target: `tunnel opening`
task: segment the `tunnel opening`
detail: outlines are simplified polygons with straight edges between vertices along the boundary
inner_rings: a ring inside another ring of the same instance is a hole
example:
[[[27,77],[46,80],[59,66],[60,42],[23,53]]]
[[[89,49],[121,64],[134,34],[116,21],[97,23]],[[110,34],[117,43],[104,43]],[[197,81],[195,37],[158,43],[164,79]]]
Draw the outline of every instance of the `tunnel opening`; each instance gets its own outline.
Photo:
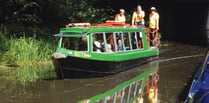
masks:
[[[161,5],[161,10],[160,14],[161,16],[160,23],[160,27],[163,39],[164,40],[174,41],[184,43],[195,45],[204,46],[208,46],[208,38],[209,38],[208,34],[208,30],[209,8],[209,3],[201,2],[173,2],[167,3],[163,2]]]

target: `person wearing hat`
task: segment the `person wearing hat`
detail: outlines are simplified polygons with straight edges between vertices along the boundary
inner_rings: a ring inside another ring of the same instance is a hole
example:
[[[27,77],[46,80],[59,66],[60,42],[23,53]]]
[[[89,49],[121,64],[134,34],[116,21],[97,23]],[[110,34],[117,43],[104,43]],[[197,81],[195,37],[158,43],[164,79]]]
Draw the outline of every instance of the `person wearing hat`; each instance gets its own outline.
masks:
[[[120,13],[115,16],[115,21],[125,22],[123,23],[125,23],[126,19],[124,14],[125,12],[125,10],[124,9],[120,9],[119,12]]]
[[[155,7],[151,7],[150,9],[149,20],[149,29],[152,30],[150,31],[155,33],[151,33],[150,37],[152,37],[149,39],[154,40],[156,35],[156,32],[153,31],[157,31],[159,28],[159,14],[157,13],[157,9]],[[155,44],[155,42],[151,42],[151,46],[154,46]]]
[[[96,41],[94,41],[93,46],[93,51],[95,51],[99,53],[101,53],[101,49],[100,51],[101,46],[100,42]]]
[[[139,5],[138,5],[135,12],[133,13],[132,18],[132,25],[137,25],[143,28],[144,28],[144,20],[145,12],[143,11],[141,6]]]

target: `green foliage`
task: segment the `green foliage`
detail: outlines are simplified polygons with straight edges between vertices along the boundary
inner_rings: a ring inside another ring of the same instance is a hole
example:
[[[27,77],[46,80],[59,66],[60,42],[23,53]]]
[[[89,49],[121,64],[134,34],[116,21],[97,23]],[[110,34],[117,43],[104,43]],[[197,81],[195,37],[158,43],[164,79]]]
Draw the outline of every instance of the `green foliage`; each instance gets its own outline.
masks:
[[[35,63],[46,61],[50,61],[51,59],[51,54],[55,51],[56,47],[56,43],[52,41],[55,41],[50,39],[46,40],[42,39],[37,39],[36,36],[31,37],[27,37],[23,36],[19,38],[15,37],[6,37],[7,33],[5,30],[1,30],[1,34],[0,38],[1,42],[0,47],[3,48],[0,52],[2,54],[0,62],[3,64],[10,65],[18,64]]]
[[[99,1],[77,0],[45,0],[2,0],[4,1],[0,1],[0,14],[5,15],[0,17],[0,22],[5,24],[9,30],[9,31],[11,35],[15,34],[19,36],[20,35],[24,35],[23,32],[31,36],[35,33],[37,36],[41,36],[52,33],[58,32],[59,28],[62,27],[70,22],[82,22],[99,23],[103,22],[106,20],[113,19],[115,14],[113,15],[114,10],[108,7],[106,8],[97,8],[92,5],[99,2]]]
[[[37,15],[39,7],[40,7],[38,3],[33,1],[27,0],[4,0],[6,1],[2,1],[3,5],[1,6],[3,14],[5,15],[4,18],[4,20],[9,22],[10,23],[14,23],[31,24],[36,24],[40,22],[40,19],[38,15]]]

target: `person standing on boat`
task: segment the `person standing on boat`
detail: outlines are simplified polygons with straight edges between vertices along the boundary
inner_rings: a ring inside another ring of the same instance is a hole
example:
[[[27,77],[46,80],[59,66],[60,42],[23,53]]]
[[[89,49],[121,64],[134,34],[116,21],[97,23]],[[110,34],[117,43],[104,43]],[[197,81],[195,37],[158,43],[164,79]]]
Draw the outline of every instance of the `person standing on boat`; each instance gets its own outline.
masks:
[[[125,12],[125,10],[124,9],[120,9],[119,12],[120,13],[115,16],[115,21],[125,22],[123,23],[125,23],[126,19],[124,14]]]
[[[155,37],[156,37],[156,33],[159,28],[159,14],[157,13],[157,9],[155,7],[151,7],[150,9],[151,13],[149,15],[149,28],[151,32],[150,35],[151,42],[150,43],[151,45],[149,46],[155,46],[156,42]]]
[[[137,25],[143,28],[144,28],[144,20],[145,12],[143,11],[141,6],[139,5],[138,5],[135,12],[133,12],[132,19],[132,25]]]

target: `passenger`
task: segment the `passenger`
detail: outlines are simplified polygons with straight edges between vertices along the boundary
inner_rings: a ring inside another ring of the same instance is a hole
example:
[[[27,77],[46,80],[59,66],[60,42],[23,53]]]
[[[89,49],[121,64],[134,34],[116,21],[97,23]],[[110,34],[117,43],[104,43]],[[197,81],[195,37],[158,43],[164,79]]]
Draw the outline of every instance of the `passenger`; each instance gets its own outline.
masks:
[[[101,46],[100,42],[96,41],[94,41],[93,46],[93,51],[95,51],[99,53],[101,53],[101,49],[100,51]]]
[[[157,9],[155,7],[151,7],[150,11],[152,12],[149,14],[149,28],[151,32],[155,32],[150,34],[150,38],[152,41],[155,40],[156,32],[153,31],[157,31],[159,28],[159,14],[157,13]],[[150,45],[151,46],[155,46],[155,42],[151,42]]]
[[[124,14],[125,12],[125,10],[124,9],[120,9],[119,14],[118,13],[115,17],[115,21],[117,21],[124,22],[125,24],[126,19]]]
[[[123,49],[122,40],[120,38],[118,41],[118,51],[122,51]]]
[[[118,41],[118,51],[125,51],[127,49],[123,47],[123,42],[120,38]]]
[[[112,47],[112,51],[116,50],[113,48],[115,48],[114,45],[114,41],[113,34],[110,34],[108,37],[108,42],[111,46]]]
[[[136,11],[133,13],[132,18],[132,25],[137,25],[143,28],[144,28],[144,20],[145,12],[143,11],[141,6],[139,5],[138,4]]]
[[[63,42],[62,43],[62,47],[67,48],[65,49],[70,49],[70,45],[68,40],[62,40]]]
[[[141,49],[142,47],[142,39],[139,39],[138,42],[138,48]]]
[[[107,48],[106,52],[108,53],[112,53],[113,51],[111,49],[111,44],[107,44]]]

